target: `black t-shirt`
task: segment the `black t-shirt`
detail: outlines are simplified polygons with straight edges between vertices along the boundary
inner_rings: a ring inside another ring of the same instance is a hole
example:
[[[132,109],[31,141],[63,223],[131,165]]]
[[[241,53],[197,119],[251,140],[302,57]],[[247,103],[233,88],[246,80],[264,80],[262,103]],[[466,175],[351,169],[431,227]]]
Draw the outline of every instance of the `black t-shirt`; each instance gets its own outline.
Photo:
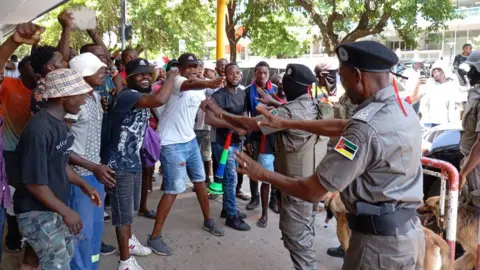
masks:
[[[65,123],[54,117],[44,110],[41,110],[31,118],[20,137],[16,150],[17,163],[20,170],[20,180],[13,198],[14,204],[14,210],[16,214],[34,211],[51,211],[40,203],[25,187],[26,184],[32,184],[47,185],[59,200],[67,205],[70,197],[70,182],[67,177],[66,168],[69,160],[70,148],[74,142],[74,137]]]
[[[243,115],[245,110],[244,106],[245,98],[245,92],[242,90],[237,88],[237,92],[238,93],[234,94],[223,88],[215,92],[212,97],[219,106],[220,107],[229,113],[237,115]],[[229,129],[223,128],[216,128],[216,142],[223,146],[225,142],[227,136],[229,132]],[[238,146],[240,142],[239,135],[234,133],[232,137],[231,146]]]

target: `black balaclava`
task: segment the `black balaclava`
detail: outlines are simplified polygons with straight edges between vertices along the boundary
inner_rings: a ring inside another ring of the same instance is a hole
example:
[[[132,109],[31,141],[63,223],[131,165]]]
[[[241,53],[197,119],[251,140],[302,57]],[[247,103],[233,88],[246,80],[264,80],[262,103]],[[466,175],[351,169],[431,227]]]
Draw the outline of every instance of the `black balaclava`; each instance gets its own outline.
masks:
[[[287,100],[288,101],[292,101],[303,95],[308,93],[308,88],[311,86],[307,85],[301,84],[295,81],[288,76],[284,76],[283,79],[283,87]]]

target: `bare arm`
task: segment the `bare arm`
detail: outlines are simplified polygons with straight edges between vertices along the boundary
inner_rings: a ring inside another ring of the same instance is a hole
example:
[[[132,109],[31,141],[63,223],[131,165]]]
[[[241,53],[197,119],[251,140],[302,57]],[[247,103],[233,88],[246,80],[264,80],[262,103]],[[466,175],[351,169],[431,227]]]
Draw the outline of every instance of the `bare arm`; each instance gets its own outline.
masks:
[[[58,44],[58,49],[60,53],[61,53],[64,60],[68,62],[70,57],[70,38],[71,28],[73,24],[73,19],[72,12],[66,11],[66,10],[61,13],[60,14],[58,18],[59,21],[62,26],[62,30],[61,37]]]
[[[99,46],[103,48],[108,57],[107,58],[108,64],[111,65],[112,60],[111,60],[109,51],[108,49],[101,38],[99,37],[97,32],[96,29],[90,29],[88,30],[87,31],[88,35],[89,35],[94,43]]]
[[[183,82],[180,88],[180,91],[197,90],[203,90],[207,88],[215,89],[220,87],[223,83],[224,79],[220,78],[215,80],[210,81],[206,80],[187,80]]]
[[[296,178],[288,177],[278,173],[268,171],[259,164],[251,159],[247,154],[238,152],[235,157],[239,164],[237,171],[240,173],[249,175],[250,179],[257,179],[271,184],[281,191],[290,195],[312,203],[319,202],[326,194],[328,192],[326,188],[321,185],[317,175],[301,178]]]
[[[42,205],[46,207],[52,211],[57,213],[62,216],[68,215],[72,210],[60,200],[59,200],[48,186],[49,185],[31,184],[26,184],[25,186],[28,191],[33,194],[33,195]]]
[[[324,136],[333,137],[337,137],[342,135],[347,124],[349,120],[335,119],[330,119],[328,120],[283,120],[284,124],[283,127],[286,129],[296,129],[301,130],[315,134]]]
[[[116,182],[113,176],[114,172],[112,169],[107,166],[99,164],[94,163],[88,160],[83,158],[72,152],[69,157],[69,161],[71,164],[79,166],[86,169],[94,174],[97,179],[102,183],[110,187],[115,187]],[[68,165],[67,172],[71,169],[73,173],[75,172]]]
[[[220,115],[221,119],[222,119],[233,124],[234,125],[242,128],[249,132],[255,131],[259,131],[260,129],[257,122],[256,118],[254,118],[246,116],[234,115],[229,113],[225,111],[222,111],[224,112]]]
[[[153,94],[143,95],[137,102],[135,106],[138,108],[154,108],[162,106],[168,101],[174,89],[174,84],[175,78],[178,74],[178,71],[170,71],[164,84],[157,93]]]
[[[223,120],[216,117],[212,111],[208,110],[204,110],[206,115],[205,119],[205,123],[208,125],[213,126],[217,128],[227,128],[233,131],[238,134],[242,135],[242,136],[246,134],[246,131],[242,128],[236,127],[238,126],[233,125],[228,122]]]
[[[460,172],[461,180],[460,186],[462,186],[465,184],[465,180],[466,176],[470,174],[473,170],[480,162],[480,135],[477,139],[477,140],[473,146],[469,155],[468,156],[464,166],[461,170]]]

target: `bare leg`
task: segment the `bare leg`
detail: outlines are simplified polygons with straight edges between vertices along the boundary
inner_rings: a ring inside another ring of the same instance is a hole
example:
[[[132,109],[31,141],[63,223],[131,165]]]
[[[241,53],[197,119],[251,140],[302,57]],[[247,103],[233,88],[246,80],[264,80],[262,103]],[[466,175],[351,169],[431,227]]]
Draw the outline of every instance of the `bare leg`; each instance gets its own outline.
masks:
[[[157,206],[157,215],[155,221],[154,227],[152,232],[151,237],[152,240],[160,236],[166,219],[172,207],[177,195],[175,194],[163,194],[163,195]]]
[[[208,179],[205,179],[208,184],[213,177],[212,168],[212,161],[204,161],[204,166],[206,177]]]
[[[143,167],[142,172],[142,182],[141,199],[139,212],[143,214],[148,213],[149,211],[148,207],[147,207],[148,193],[149,188],[151,188],[151,184],[153,173],[154,167],[148,167],[150,168]]]
[[[195,182],[194,185],[197,197],[204,217],[205,222],[206,221],[210,219],[210,209],[207,191],[205,182]]]
[[[258,227],[264,228],[267,226],[268,220],[268,204],[270,192],[270,184],[262,183],[261,186],[261,192],[260,190],[262,209],[262,215],[257,224]]]
[[[125,226],[117,227],[115,228],[117,240],[119,248],[120,256],[120,260],[124,261],[130,258],[129,245],[129,239],[130,239],[132,235],[131,230],[131,225],[123,225]]]

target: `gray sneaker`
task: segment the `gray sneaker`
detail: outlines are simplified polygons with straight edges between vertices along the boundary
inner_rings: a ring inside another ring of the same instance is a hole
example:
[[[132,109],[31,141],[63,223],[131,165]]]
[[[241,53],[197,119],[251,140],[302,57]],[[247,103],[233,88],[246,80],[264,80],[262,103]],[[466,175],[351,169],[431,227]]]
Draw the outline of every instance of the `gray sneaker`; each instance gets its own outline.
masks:
[[[150,235],[148,235],[147,246],[156,254],[164,256],[168,256],[172,255],[173,251],[172,250],[165,242],[161,236],[159,237],[157,237],[152,240],[151,241]]]
[[[203,228],[205,230],[209,232],[213,235],[221,237],[222,236],[225,234],[224,230],[221,229],[217,227],[215,222],[214,219],[209,219],[208,221],[204,221]]]

